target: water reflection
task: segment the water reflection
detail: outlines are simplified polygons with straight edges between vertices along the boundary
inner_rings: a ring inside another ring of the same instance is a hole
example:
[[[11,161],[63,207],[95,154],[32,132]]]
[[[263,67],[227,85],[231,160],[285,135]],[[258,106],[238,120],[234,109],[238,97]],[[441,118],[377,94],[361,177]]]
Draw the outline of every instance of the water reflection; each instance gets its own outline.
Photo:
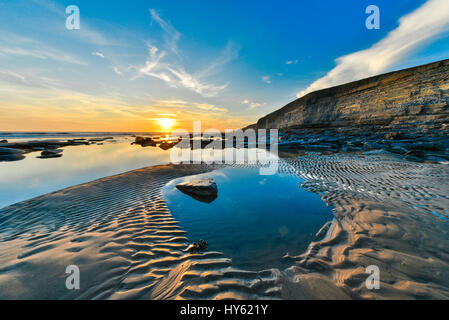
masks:
[[[137,145],[130,145],[134,138],[128,137],[119,137],[113,142],[106,142],[101,145],[92,144],[87,146],[71,146],[63,148],[63,154],[62,158],[46,159],[38,159],[40,152],[29,153],[24,160],[13,162],[0,162],[0,208],[18,202],[74,185],[91,181],[100,178],[132,170],[149,166],[168,163],[170,159],[170,151],[165,151],[159,148],[143,148]]]
[[[282,258],[286,253],[295,254],[302,253],[313,239],[316,233],[332,215],[331,209],[326,206],[317,194],[308,192],[297,187],[302,181],[296,177],[285,175],[260,176],[258,170],[254,168],[248,169],[227,168],[199,176],[204,177],[213,177],[218,185],[218,198],[210,204],[200,202],[183,193],[176,189],[176,184],[193,179],[192,177],[183,178],[172,181],[165,187],[164,192],[169,207],[175,219],[179,221],[182,228],[187,231],[188,238],[192,241],[203,239],[209,243],[209,250],[222,252],[228,257],[233,258],[233,265],[244,269],[255,270],[276,267],[281,268],[287,265]]]

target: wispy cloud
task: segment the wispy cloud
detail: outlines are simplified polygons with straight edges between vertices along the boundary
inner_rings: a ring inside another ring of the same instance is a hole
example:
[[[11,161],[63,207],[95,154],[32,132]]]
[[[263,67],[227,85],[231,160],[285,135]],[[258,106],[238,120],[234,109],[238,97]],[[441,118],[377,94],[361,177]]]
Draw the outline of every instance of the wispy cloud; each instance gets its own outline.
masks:
[[[268,83],[266,84],[271,84],[271,76],[267,76],[269,75],[265,76],[264,76],[261,78],[263,82]]]
[[[169,65],[160,61],[168,54],[164,51],[160,51],[157,47],[147,43],[148,47],[149,56],[145,64],[145,66],[139,69],[138,77],[145,75],[157,78],[164,81],[172,87],[176,87],[174,80],[167,72]]]
[[[387,70],[400,61],[414,50],[432,41],[439,35],[449,30],[449,1],[445,0],[429,0],[423,5],[411,13],[404,16],[399,20],[399,26],[388,34],[385,38],[373,45],[371,48],[353,53],[336,59],[337,66],[326,74],[327,75],[315,81],[307,88],[296,95],[300,97],[310,92],[321,89],[368,77],[378,74]]]
[[[195,102],[191,102],[180,100],[160,100],[155,103],[155,105],[159,107],[172,108],[179,109],[188,108],[192,108],[197,109],[201,111],[224,113],[228,112],[228,109],[213,105],[214,104],[199,103]]]
[[[6,32],[0,32],[0,56],[15,56],[32,58],[44,60],[48,59],[56,61],[74,64],[85,65],[86,63],[82,60],[69,53],[50,47],[39,41],[12,33]]]
[[[228,83],[220,86],[205,83],[191,74],[187,72],[181,67],[177,69],[168,66],[168,70],[176,77],[180,84],[186,88],[190,89],[205,97],[213,97],[217,96],[219,92],[220,92],[228,86]]]
[[[95,56],[99,57],[103,59],[105,58],[104,54],[100,52],[92,52],[92,55]]]
[[[176,88],[182,87],[193,91],[204,97],[215,97],[230,84],[216,85],[208,82],[206,79],[214,74],[223,66],[238,56],[238,50],[232,42],[229,41],[222,53],[207,66],[195,74],[187,71],[178,58],[180,54],[177,43],[182,34],[174,28],[170,23],[163,20],[155,10],[151,8],[150,12],[152,19],[157,22],[166,34],[165,41],[165,48],[161,49],[152,44],[147,43],[149,53],[148,58],[143,67],[139,68],[137,78],[144,75],[153,77],[162,80],[171,87]],[[176,54],[169,56],[169,52]]]
[[[116,73],[118,75],[123,75],[123,74],[119,69],[119,68],[114,66],[113,68],[112,66],[112,68],[115,74]]]
[[[262,104],[255,102],[245,99],[240,103],[245,104],[249,106],[249,109],[254,109],[261,106]]]
[[[166,34],[165,38],[167,47],[173,52],[177,54],[178,54],[178,42],[181,37],[181,33],[174,28],[171,24],[171,23],[166,21],[162,19],[155,9],[150,9],[150,14],[153,21],[156,21],[165,32]]]
[[[288,65],[295,64],[299,63],[298,62],[297,58],[296,60],[292,60],[286,61],[287,66]]]

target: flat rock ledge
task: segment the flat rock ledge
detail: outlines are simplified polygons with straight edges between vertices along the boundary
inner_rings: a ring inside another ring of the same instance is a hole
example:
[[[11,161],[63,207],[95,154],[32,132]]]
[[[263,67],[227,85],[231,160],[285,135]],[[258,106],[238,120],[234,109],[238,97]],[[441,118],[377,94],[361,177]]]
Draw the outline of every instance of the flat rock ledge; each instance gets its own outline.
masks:
[[[218,195],[218,188],[216,182],[211,178],[203,178],[201,179],[196,179],[189,181],[184,182],[177,185],[176,184],[176,188],[182,192],[201,202],[210,203],[216,199]]]

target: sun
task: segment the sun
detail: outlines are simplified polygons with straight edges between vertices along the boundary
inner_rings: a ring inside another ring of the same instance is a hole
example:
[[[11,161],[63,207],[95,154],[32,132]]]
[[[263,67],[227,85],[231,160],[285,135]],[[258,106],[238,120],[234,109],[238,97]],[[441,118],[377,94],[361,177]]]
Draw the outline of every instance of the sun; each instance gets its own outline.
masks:
[[[168,131],[174,124],[174,119],[164,118],[160,118],[162,119],[158,119],[159,125],[164,131]]]

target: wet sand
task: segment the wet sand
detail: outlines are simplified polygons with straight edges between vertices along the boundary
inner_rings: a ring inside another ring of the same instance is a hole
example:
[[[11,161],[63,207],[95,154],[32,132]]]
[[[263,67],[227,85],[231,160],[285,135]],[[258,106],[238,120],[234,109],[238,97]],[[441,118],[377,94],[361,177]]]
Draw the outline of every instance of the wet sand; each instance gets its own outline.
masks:
[[[326,203],[333,205],[335,218],[316,238],[305,253],[290,253],[291,267],[285,270],[274,269],[251,272],[234,268],[230,259],[217,252],[191,254],[184,251],[189,241],[172,216],[165,203],[162,193],[163,186],[172,179],[207,172],[216,168],[209,166],[194,165],[178,166],[169,165],[145,168],[79,185],[0,209],[0,299],[221,299],[225,298],[244,299],[430,299],[449,299],[449,215],[449,173],[445,164],[423,164],[370,157],[365,159],[351,155],[307,155],[280,161],[280,172],[296,175],[306,180],[302,187],[321,195]],[[81,271],[81,290],[71,292],[65,288],[65,268],[72,264],[78,265]],[[367,290],[365,268],[369,265],[377,265],[380,270],[380,290]]]

